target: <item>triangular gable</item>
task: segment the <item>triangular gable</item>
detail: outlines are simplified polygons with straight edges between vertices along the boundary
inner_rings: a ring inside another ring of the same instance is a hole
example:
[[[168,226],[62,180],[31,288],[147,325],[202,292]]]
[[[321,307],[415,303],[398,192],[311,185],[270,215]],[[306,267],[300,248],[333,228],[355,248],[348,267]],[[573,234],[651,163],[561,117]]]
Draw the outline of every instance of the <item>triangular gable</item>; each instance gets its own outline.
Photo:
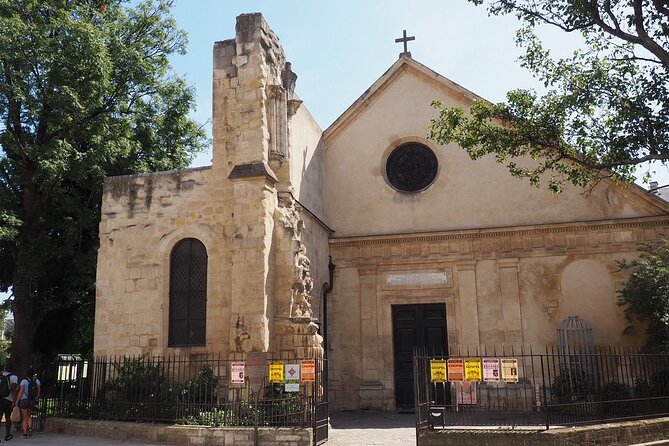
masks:
[[[404,73],[408,70],[412,70],[422,78],[436,86],[446,94],[460,99],[466,104],[470,104],[477,100],[486,100],[422,64],[407,56],[401,56],[389,69],[323,132],[323,139],[326,144],[340,133],[379,96],[386,90]]]
[[[338,136],[393,85],[402,76],[410,72],[435,87],[446,95],[458,100],[465,106],[471,105],[475,100],[487,100],[474,93],[408,56],[402,56],[325,130],[322,137],[325,144],[326,150]],[[645,189],[635,184],[626,185],[617,183],[609,179],[602,180],[614,189],[622,196],[636,203],[647,210],[652,215],[665,215],[669,213],[669,203],[656,195],[650,193]]]
[[[650,193],[647,190],[636,184],[630,184],[628,185],[616,183],[615,181],[608,179],[603,180],[623,196],[633,201],[638,203],[654,215],[664,215],[669,214],[669,203],[658,196]]]

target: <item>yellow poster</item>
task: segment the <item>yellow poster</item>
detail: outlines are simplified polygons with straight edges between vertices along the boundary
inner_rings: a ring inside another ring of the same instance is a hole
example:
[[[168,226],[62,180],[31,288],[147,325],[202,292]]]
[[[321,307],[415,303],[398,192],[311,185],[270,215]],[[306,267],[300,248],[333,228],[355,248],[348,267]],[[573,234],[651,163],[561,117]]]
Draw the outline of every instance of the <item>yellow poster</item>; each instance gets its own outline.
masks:
[[[482,380],[482,370],[481,361],[478,359],[465,359],[465,380],[472,382],[477,382]]]
[[[269,364],[269,381],[273,383],[280,383],[284,382],[284,362],[274,362]]]
[[[447,382],[446,362],[445,360],[430,360],[430,374],[432,382]]]

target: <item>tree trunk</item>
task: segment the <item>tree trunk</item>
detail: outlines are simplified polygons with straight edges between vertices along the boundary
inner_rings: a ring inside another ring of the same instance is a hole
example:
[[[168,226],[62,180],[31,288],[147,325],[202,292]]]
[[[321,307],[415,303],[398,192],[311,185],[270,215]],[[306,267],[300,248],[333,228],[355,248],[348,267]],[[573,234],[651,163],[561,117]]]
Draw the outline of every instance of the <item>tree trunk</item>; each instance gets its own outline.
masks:
[[[26,270],[25,253],[24,249],[19,248],[15,266],[13,291],[14,297],[13,307],[14,321],[15,325],[11,349],[11,357],[14,364],[15,371],[24,377],[28,367],[31,364],[33,351],[33,344],[35,329],[33,315],[33,307],[31,285],[31,280]]]
[[[23,218],[20,242],[16,248],[14,263],[14,275],[13,292],[14,296],[13,309],[15,325],[11,349],[11,356],[16,371],[24,376],[33,359],[33,348],[36,324],[35,323],[35,311],[34,294],[37,283],[34,277],[40,263],[39,253],[32,247],[40,235],[40,221],[39,217],[41,209],[38,188],[34,181],[35,175],[34,165],[29,160],[24,167],[22,186],[22,203]]]

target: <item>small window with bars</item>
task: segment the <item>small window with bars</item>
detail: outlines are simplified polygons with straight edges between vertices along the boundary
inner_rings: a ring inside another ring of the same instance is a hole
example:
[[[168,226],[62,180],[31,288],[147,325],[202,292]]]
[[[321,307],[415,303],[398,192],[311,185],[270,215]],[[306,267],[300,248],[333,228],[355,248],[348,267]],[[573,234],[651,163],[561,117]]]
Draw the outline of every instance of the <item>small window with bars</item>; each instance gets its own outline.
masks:
[[[168,347],[206,345],[206,307],[207,285],[207,269],[208,257],[204,244],[195,238],[187,238],[178,242],[172,250],[170,257],[169,317]]]

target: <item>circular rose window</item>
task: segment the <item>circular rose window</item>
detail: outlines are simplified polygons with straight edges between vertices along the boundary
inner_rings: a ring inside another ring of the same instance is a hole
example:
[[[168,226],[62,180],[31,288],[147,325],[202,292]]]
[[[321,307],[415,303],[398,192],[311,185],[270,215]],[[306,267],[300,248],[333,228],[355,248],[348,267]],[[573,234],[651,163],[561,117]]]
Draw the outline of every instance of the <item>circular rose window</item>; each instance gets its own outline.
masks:
[[[438,164],[436,156],[427,146],[416,143],[409,143],[398,147],[389,156],[386,163],[386,173],[388,181],[392,187],[400,191],[407,192],[417,192],[425,189],[436,179]]]

